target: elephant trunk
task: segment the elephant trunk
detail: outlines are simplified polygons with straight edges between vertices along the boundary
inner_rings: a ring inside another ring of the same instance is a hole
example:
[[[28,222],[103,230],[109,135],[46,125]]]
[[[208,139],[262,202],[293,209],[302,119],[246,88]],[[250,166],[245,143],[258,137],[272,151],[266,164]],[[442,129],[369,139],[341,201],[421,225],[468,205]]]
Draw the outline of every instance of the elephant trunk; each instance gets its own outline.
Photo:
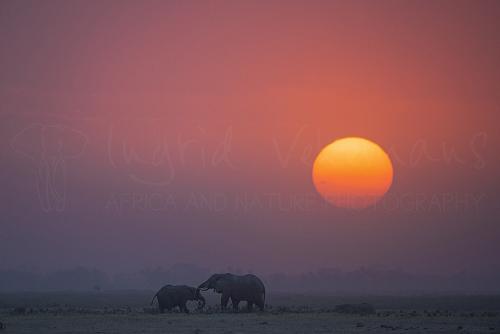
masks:
[[[198,308],[201,309],[205,306],[206,302],[204,297],[201,295],[200,290],[201,289],[196,289],[195,296],[195,298],[198,302]]]
[[[203,291],[207,291],[209,288],[209,280],[206,281],[199,285],[197,289]]]

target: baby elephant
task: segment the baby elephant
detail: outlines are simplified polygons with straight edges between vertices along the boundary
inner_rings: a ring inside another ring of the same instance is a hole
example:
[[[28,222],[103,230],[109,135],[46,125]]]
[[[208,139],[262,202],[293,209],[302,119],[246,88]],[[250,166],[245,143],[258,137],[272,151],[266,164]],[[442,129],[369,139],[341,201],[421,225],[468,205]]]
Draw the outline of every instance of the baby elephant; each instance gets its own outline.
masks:
[[[199,289],[192,287],[184,285],[165,285],[156,293],[151,302],[151,306],[153,303],[156,297],[158,301],[158,306],[161,313],[164,313],[165,309],[169,311],[178,306],[181,312],[190,313],[186,306],[187,300],[193,300],[198,301],[198,308],[200,309],[205,306],[205,299],[201,294]]]

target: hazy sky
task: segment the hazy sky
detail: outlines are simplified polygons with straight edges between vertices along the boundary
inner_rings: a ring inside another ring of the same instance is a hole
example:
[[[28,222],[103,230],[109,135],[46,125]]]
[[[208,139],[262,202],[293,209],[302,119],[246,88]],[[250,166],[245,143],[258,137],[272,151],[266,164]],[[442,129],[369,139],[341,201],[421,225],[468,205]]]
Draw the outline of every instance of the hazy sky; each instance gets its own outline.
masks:
[[[500,81],[500,7],[497,1],[286,1],[115,1],[2,1],[0,5],[0,179],[2,186],[0,230],[0,267],[49,270],[82,265],[116,271],[187,262],[218,269],[230,266],[257,272],[296,272],[324,267],[355,268],[362,266],[381,266],[423,273],[471,270],[500,273],[500,208],[499,204],[500,170],[498,122]],[[331,207],[316,193],[311,180],[312,161],[321,148],[337,138],[353,135],[368,138],[380,144],[389,154],[394,164],[394,181],[388,195],[375,207],[358,212]]]

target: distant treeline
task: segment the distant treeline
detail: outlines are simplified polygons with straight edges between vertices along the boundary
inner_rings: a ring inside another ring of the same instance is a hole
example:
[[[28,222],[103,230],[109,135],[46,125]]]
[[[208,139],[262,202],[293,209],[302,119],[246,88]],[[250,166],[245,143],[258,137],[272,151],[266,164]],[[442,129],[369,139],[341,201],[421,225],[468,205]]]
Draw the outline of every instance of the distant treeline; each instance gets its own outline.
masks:
[[[321,269],[316,271],[293,275],[281,273],[266,275],[259,275],[264,281],[270,291],[279,292],[346,294],[404,294],[427,293],[500,293],[500,275],[472,273],[464,272],[446,276],[415,275],[396,270],[391,270],[376,268],[362,268],[352,271],[344,271],[337,269]],[[177,264],[167,268],[146,269],[136,272],[111,275],[99,270],[80,267],[47,273],[40,273],[18,270],[0,270],[0,291],[59,291],[66,290],[89,291],[143,289],[154,290],[165,284],[186,284],[196,286],[211,274],[212,270],[189,264]],[[241,270],[229,268],[225,271],[242,274]]]

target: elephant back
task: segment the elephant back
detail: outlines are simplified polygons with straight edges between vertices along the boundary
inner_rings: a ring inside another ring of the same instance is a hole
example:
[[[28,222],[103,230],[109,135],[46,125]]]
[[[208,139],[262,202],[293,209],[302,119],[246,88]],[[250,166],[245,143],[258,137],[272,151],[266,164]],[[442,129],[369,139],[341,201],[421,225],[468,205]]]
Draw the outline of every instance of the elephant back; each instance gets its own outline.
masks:
[[[240,282],[247,287],[252,289],[253,291],[261,293],[265,293],[265,287],[262,281],[256,276],[252,274],[248,274],[240,277]]]

